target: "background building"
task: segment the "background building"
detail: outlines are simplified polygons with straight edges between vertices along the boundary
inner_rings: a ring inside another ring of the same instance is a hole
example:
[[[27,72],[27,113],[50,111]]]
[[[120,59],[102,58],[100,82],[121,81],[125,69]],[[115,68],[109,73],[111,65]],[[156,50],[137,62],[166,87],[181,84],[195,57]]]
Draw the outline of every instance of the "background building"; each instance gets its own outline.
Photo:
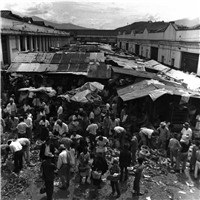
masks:
[[[19,16],[14,14],[10,11],[1,11],[1,50],[2,54],[1,59],[1,63],[2,69],[6,69],[19,52],[24,51],[31,51],[29,52],[41,51],[45,52],[50,50],[50,47],[58,48],[66,45],[70,43],[71,38],[69,32],[57,30],[49,26],[45,26],[44,22],[38,21],[33,21],[32,18],[26,18],[28,17],[23,18]]]
[[[172,22],[168,23],[162,22],[150,22],[140,22],[132,24],[132,27],[120,28],[118,30],[117,43],[119,48],[126,50],[131,53],[138,55],[145,58],[153,59],[165,65],[180,69],[184,71],[197,73],[199,76],[200,74],[200,25],[191,28],[185,27],[181,27]]]
[[[77,30],[77,29],[75,30],[69,30],[72,35],[73,33],[74,39],[75,41],[84,42],[91,42],[104,43],[112,45],[112,46],[116,44],[117,42],[117,31],[115,30],[105,30],[87,29],[83,29]]]

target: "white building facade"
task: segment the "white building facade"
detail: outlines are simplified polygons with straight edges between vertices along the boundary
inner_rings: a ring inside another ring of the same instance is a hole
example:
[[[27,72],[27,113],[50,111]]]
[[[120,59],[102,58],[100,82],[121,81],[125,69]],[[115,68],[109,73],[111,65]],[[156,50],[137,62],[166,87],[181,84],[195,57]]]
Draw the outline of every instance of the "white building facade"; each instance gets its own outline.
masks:
[[[1,63],[2,69],[6,69],[19,52],[24,51],[31,51],[29,52],[41,51],[46,52],[50,50],[50,46],[56,48],[61,47],[70,43],[70,35],[68,32],[57,30],[52,27],[50,27],[43,25],[38,25],[31,22],[26,22],[20,17],[14,14],[10,11],[1,11],[1,59]]]
[[[153,59],[163,64],[185,71],[189,72],[193,72],[200,75],[200,26],[188,29],[181,29],[177,27],[174,23],[170,23],[165,30],[150,32],[146,27],[143,32],[137,33],[133,30],[127,35],[124,31],[122,34],[118,34],[117,41],[118,47],[136,55],[146,58]]]

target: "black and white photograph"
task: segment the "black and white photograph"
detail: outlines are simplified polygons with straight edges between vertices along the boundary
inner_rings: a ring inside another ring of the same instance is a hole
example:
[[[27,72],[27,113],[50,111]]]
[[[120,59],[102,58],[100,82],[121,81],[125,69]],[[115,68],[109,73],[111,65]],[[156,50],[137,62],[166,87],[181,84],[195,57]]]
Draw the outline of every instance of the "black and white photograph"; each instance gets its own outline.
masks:
[[[1,69],[0,84],[0,118],[1,122],[0,133],[1,137],[0,182],[0,199],[5,200],[200,200],[200,0],[57,0],[1,0],[0,5],[0,20],[1,34],[0,57]]]

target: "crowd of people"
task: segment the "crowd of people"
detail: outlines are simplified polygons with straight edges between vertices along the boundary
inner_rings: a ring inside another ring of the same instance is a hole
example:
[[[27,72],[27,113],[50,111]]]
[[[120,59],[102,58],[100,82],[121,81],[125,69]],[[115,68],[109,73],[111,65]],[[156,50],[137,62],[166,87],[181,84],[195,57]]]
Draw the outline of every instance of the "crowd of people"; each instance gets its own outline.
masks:
[[[3,159],[4,163],[11,152],[13,154],[14,164],[14,173],[18,173],[22,170],[24,165],[35,166],[30,161],[30,153],[32,144],[40,146],[40,152],[38,158],[41,162],[41,173],[44,181],[48,200],[52,199],[53,195],[55,173],[60,179],[60,189],[65,190],[69,187],[72,173],[78,173],[80,177],[79,183],[83,185],[83,179],[85,184],[93,184],[96,189],[101,188],[102,176],[108,172],[113,196],[117,191],[117,196],[121,196],[119,182],[123,182],[128,180],[128,167],[134,166],[136,170],[133,188],[136,195],[143,195],[140,191],[140,181],[144,167],[144,157],[138,156],[138,152],[141,146],[148,146],[149,149],[162,149],[165,157],[169,156],[171,161],[171,167],[175,168],[177,172],[183,172],[186,167],[186,163],[190,146],[194,144],[192,155],[190,162],[190,170],[194,172],[194,176],[196,179],[200,168],[200,144],[199,140],[194,141],[193,135],[189,123],[184,124],[181,133],[170,133],[169,122],[161,122],[159,127],[155,128],[148,125],[148,122],[144,122],[136,133],[127,128],[126,123],[128,116],[128,108],[125,103],[120,111],[115,100],[104,103],[103,110],[100,105],[84,106],[73,107],[71,111],[66,114],[66,106],[64,102],[60,101],[55,102],[50,99],[46,101],[34,94],[28,96],[20,106],[17,106],[15,102],[15,94],[11,95],[7,104],[1,111],[1,136],[4,143],[1,146],[5,153]],[[111,166],[107,162],[106,156],[108,152],[108,148],[120,150],[119,159],[113,158]]]

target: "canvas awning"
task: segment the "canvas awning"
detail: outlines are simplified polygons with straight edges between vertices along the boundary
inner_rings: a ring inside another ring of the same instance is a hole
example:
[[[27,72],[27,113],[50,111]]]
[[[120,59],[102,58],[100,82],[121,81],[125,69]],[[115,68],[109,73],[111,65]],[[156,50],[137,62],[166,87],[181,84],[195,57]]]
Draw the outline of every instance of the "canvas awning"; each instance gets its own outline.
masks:
[[[68,91],[65,93],[61,95],[58,96],[65,99],[68,101],[72,100],[73,101],[80,102],[84,102],[82,103],[88,102],[88,99],[85,97],[89,94],[96,91],[96,90],[101,91],[104,89],[104,85],[100,84],[102,83],[96,82],[88,82],[86,83],[82,86],[73,90],[69,91]]]
[[[28,88],[21,88],[17,91],[24,92],[35,92],[33,93],[38,92],[43,92],[50,96],[51,97],[56,95],[56,91],[51,87],[42,87],[38,88],[30,87]]]

